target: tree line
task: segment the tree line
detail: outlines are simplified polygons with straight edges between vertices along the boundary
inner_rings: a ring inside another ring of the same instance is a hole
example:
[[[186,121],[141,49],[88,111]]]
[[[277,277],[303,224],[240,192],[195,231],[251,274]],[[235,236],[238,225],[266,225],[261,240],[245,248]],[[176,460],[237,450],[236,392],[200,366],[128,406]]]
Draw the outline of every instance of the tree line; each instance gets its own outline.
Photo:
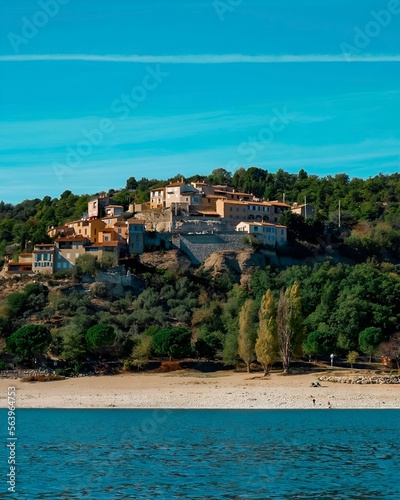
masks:
[[[16,351],[15,335],[28,325],[39,325],[48,330],[47,343],[29,347],[32,357],[37,350],[63,360],[73,369],[78,369],[87,358],[102,356],[125,363],[127,367],[140,367],[156,356],[176,359],[189,357],[221,361],[228,366],[234,366],[242,360],[250,370],[251,362],[258,360],[266,374],[274,363],[280,362],[284,371],[288,371],[294,359],[327,357],[331,354],[344,357],[356,352],[370,357],[384,354],[398,361],[400,346],[400,273],[395,264],[370,262],[353,265],[326,262],[314,265],[292,266],[285,269],[268,268],[255,271],[249,280],[241,285],[227,272],[215,277],[201,268],[194,271],[167,270],[135,271],[143,285],[141,289],[131,290],[119,299],[111,298],[107,287],[98,282],[91,287],[90,293],[79,291],[79,277],[63,291],[56,276],[51,282],[54,288],[38,283],[27,284],[21,291],[9,294],[0,305],[0,335],[5,340],[5,352],[27,359]],[[109,333],[94,340],[89,331],[100,324]]]
[[[303,168],[296,174],[279,169],[275,173],[256,167],[251,167],[247,169],[241,168],[232,173],[222,168],[215,169],[208,175],[194,175],[186,179],[187,183],[201,179],[211,184],[227,184],[240,191],[252,193],[258,197],[272,200],[285,198],[288,203],[303,203],[305,199],[315,208],[315,216],[304,221],[300,218],[287,215],[280,222],[288,226],[292,238],[307,240],[321,236],[328,226],[337,227],[339,222],[339,200],[341,204],[341,226],[351,229],[352,233],[347,241],[349,254],[359,254],[365,259],[372,256],[389,252],[392,257],[398,255],[400,250],[400,173],[385,175],[379,174],[369,179],[351,178],[346,173],[322,177],[308,174]],[[75,195],[67,189],[58,199],[46,196],[42,199],[25,200],[15,205],[0,202],[0,259],[6,253],[17,254],[22,251],[31,250],[34,244],[50,242],[47,232],[49,227],[61,225],[69,220],[79,219],[87,209],[88,195]],[[109,194],[128,211],[129,203],[141,203],[149,200],[150,189],[182,178],[181,173],[169,179],[151,179],[130,177],[122,189],[110,189]]]

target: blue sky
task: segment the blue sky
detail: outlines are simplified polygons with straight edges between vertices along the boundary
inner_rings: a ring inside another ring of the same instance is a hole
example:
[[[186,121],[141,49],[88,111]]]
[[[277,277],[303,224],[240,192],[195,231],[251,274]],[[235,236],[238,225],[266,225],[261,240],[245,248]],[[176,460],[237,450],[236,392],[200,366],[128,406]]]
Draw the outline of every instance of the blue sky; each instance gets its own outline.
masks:
[[[125,186],[127,177],[167,178],[176,175],[207,174],[219,166],[233,172],[240,167],[259,166],[273,172],[280,168],[294,173],[303,167],[307,172],[322,176],[342,172],[359,177],[399,171],[400,157],[400,1],[396,0],[241,0],[84,0],[2,0],[0,11],[0,199],[14,203],[33,197],[58,196],[67,188],[78,194]]]

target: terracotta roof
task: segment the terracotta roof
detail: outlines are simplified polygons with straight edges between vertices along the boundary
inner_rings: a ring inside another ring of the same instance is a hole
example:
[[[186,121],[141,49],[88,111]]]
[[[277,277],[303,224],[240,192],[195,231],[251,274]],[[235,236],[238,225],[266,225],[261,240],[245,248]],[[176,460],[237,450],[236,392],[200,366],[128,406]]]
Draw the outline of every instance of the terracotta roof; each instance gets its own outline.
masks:
[[[33,254],[31,253],[22,253],[18,256],[23,257],[31,256]]]
[[[176,182],[168,184],[164,187],[177,187],[183,185],[181,184],[186,184],[183,182]]]
[[[55,240],[56,242],[60,242],[77,241],[84,241],[88,239],[87,237],[76,235],[77,236],[64,237],[60,237]]]
[[[133,218],[129,219],[128,220],[129,225],[145,225],[145,222],[144,221],[142,222],[137,219],[131,219]]]
[[[233,191],[229,192],[225,191],[219,191],[218,189],[218,192],[224,192],[226,194],[233,195],[244,196],[248,196],[253,197],[254,195],[250,193],[239,192]]]
[[[54,248],[50,248],[48,249],[39,250],[35,250],[32,252],[36,254],[39,253],[44,253],[42,252],[50,253],[54,253]]]
[[[271,202],[271,201],[267,203],[269,203],[273,206],[279,206],[284,207],[291,208],[290,205],[287,204],[282,202],[273,201]]]
[[[244,201],[236,200],[232,200],[221,198],[220,199],[220,200],[227,204],[234,204],[248,206],[251,204],[255,204],[254,202]],[[270,206],[269,204],[265,204],[265,206]],[[259,202],[258,204],[260,204]]]
[[[221,197],[221,201],[223,201],[228,204],[238,204],[250,206],[251,205],[266,206],[271,207],[276,206],[280,206],[290,208],[290,206],[284,203],[266,201],[260,202],[252,201],[254,200],[248,201],[234,200],[226,199],[222,199]]]
[[[99,247],[116,247],[120,244],[119,243],[118,241],[106,241],[108,242],[94,243],[92,245],[88,245],[88,247],[94,248]]]

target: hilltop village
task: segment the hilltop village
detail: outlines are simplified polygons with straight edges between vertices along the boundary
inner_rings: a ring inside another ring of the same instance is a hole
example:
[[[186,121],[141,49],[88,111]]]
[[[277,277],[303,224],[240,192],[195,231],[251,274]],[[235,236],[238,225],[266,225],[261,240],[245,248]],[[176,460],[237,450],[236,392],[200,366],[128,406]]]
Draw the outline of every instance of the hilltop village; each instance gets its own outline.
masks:
[[[79,256],[89,253],[101,260],[105,254],[113,256],[112,260],[116,265],[122,258],[142,254],[147,248],[178,249],[187,255],[193,264],[201,264],[211,253],[226,250],[242,250],[252,238],[272,249],[287,243],[287,227],[278,223],[280,213],[290,210],[304,217],[313,215],[314,209],[307,204],[290,206],[283,201],[271,201],[258,198],[249,193],[240,192],[227,185],[210,185],[205,182],[186,183],[183,178],[178,182],[174,182],[150,190],[150,202],[130,205],[128,212],[108,194],[103,192],[89,199],[87,210],[80,219],[67,222],[63,226],[49,228],[48,234],[55,242],[35,245],[32,253],[21,253],[17,261],[9,260],[5,266],[5,274],[51,274],[73,268]]]

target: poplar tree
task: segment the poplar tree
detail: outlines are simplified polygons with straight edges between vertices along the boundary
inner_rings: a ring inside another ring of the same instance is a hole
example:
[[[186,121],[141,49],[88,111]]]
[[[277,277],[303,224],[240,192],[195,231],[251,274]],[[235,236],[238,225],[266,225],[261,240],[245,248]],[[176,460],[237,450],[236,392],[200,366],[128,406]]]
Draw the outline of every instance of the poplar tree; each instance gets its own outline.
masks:
[[[251,299],[247,299],[240,310],[239,319],[238,351],[238,353],[241,358],[246,364],[248,374],[250,371],[250,365],[254,355],[256,331],[255,326],[254,301]]]
[[[259,323],[255,348],[257,359],[262,365],[264,372],[264,376],[267,376],[273,364],[278,359],[278,345],[277,330],[276,305],[270,289],[262,297],[259,313]]]
[[[277,312],[277,327],[279,348],[282,359],[283,369],[284,373],[288,373],[290,366],[291,359],[294,355],[298,354],[301,346],[303,333],[303,321],[301,309],[301,300],[299,294],[299,286],[296,281],[292,286],[285,291],[281,289]]]

